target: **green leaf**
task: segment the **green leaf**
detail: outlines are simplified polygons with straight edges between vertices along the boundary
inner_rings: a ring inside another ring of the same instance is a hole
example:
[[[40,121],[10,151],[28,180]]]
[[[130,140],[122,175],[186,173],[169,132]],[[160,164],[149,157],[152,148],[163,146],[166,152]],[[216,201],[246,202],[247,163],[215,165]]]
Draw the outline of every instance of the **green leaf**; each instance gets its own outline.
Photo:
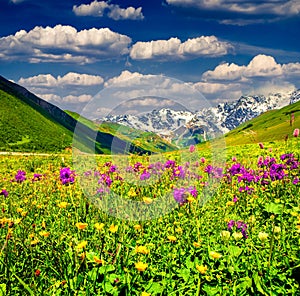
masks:
[[[229,246],[229,250],[230,254],[234,257],[237,257],[242,253],[242,249],[236,246]]]
[[[206,295],[211,296],[218,295],[219,291],[218,287],[214,287],[207,284],[206,283],[203,287],[203,290],[208,294]]]
[[[187,282],[190,276],[190,270],[188,269],[183,269],[179,271],[178,275],[183,278],[185,282]]]
[[[156,282],[152,282],[147,285],[147,289],[146,289],[148,293],[153,294],[153,295],[162,293],[164,289],[162,285]]]
[[[15,274],[14,275],[20,283],[24,286],[25,290],[27,290],[31,296],[34,296],[34,293],[26,283],[20,278]]]
[[[269,212],[270,213],[277,214],[281,214],[283,209],[283,205],[274,203],[270,203],[265,205],[265,211]]]
[[[6,296],[7,295],[6,290],[6,284],[0,284],[0,296]]]
[[[259,293],[260,292],[263,295],[268,296],[270,295],[266,292],[265,291],[262,286],[263,286],[263,282],[262,284],[261,280],[258,274],[258,273],[254,273],[253,275],[253,279],[256,287]]]

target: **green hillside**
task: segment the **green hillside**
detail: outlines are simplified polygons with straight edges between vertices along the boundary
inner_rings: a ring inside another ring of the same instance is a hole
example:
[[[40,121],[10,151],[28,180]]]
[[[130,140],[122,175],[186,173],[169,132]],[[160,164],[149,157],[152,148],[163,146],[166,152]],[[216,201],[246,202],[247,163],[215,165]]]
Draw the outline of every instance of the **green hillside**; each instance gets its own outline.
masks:
[[[72,142],[72,132],[45,114],[43,114],[21,100],[12,95],[9,94],[0,89],[0,150],[5,151],[34,151],[53,152],[60,151],[67,147],[70,147]]]
[[[116,137],[135,147],[138,147],[146,151],[150,151],[155,153],[162,152],[167,152],[171,151],[176,150],[176,146],[164,140],[160,137],[154,133],[141,131],[122,125],[115,123],[108,122],[104,122],[100,124],[97,124],[92,121],[85,118],[81,117],[78,113],[70,111],[64,111],[68,114],[74,118],[87,126],[92,129],[97,130],[101,133],[108,134],[114,137]]]
[[[268,142],[280,140],[284,140],[288,134],[290,138],[295,128],[300,128],[300,101],[290,105],[289,105],[281,109],[269,111],[251,120],[246,122],[235,129],[231,131],[225,135],[226,144],[230,146],[231,145],[239,145],[253,143],[264,142]],[[295,119],[293,125],[290,124],[291,114],[294,114]]]

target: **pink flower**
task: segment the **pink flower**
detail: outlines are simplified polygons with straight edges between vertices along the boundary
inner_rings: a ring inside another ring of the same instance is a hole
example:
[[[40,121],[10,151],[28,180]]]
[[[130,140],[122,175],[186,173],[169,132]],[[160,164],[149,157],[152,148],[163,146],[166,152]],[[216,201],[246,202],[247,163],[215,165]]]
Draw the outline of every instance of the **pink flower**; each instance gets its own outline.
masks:
[[[234,162],[238,161],[237,160],[237,159],[234,155],[232,158],[233,163]]]
[[[263,143],[260,142],[259,145],[260,148],[263,149],[264,149],[264,147]]]
[[[195,150],[195,146],[194,145],[190,145],[189,150],[192,154]]]
[[[299,135],[299,128],[296,128],[293,133],[294,138],[295,137],[298,137]]]
[[[203,163],[205,163],[206,159],[203,157],[199,160]]]

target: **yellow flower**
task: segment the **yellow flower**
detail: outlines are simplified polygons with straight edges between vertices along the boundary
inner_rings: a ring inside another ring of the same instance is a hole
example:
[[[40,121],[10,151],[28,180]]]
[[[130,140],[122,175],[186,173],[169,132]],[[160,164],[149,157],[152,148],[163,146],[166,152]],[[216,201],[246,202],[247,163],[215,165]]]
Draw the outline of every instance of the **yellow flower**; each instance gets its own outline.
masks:
[[[135,268],[139,271],[145,271],[148,266],[148,264],[146,263],[141,262],[137,262],[136,264],[135,262]]]
[[[46,228],[46,224],[44,220],[43,220],[41,224],[42,228],[46,229],[44,228]]]
[[[259,232],[258,237],[261,241],[265,241],[268,237],[268,234],[264,232]]]
[[[233,206],[235,203],[232,201],[228,201],[226,204],[226,206]]]
[[[230,232],[225,230],[226,231],[221,231],[221,236],[224,240],[228,240],[230,237]]]
[[[181,217],[183,216],[183,213],[178,213],[178,216]]]
[[[222,257],[222,255],[214,251],[212,251],[208,254],[214,259],[218,259]]]
[[[232,235],[235,240],[239,240],[243,238],[243,236],[241,232],[234,232]]]
[[[103,223],[95,223],[94,226],[98,231],[100,231],[104,228],[105,224]]]
[[[87,245],[87,241],[83,241],[79,243],[76,248],[79,249],[85,248]]]
[[[279,233],[281,232],[281,228],[279,226],[275,226],[274,229],[274,233],[278,234]]]
[[[23,209],[21,208],[17,208],[17,212],[19,213],[23,212]]]
[[[44,237],[48,237],[50,234],[50,232],[43,231],[42,230],[39,234]]]
[[[85,229],[88,225],[87,223],[83,223],[79,222],[75,224],[78,229],[81,230]]]
[[[152,295],[146,292],[142,292],[141,296],[150,296]]]
[[[191,203],[195,201],[195,198],[191,195],[190,194],[187,198],[187,201]]]
[[[182,233],[182,231],[183,231],[181,227],[177,227],[175,231],[178,233]]]
[[[110,232],[115,233],[117,232],[118,228],[118,226],[113,224],[112,224],[109,229]]]
[[[36,239],[33,240],[29,243],[32,245],[36,245],[39,241]]]
[[[59,208],[66,208],[68,204],[68,202],[60,202],[58,205]]]
[[[137,195],[134,188],[132,187],[131,187],[128,193],[128,196],[131,197],[135,197]]]
[[[25,217],[26,216],[28,212],[26,211],[22,211],[21,214],[22,217]]]
[[[208,268],[207,266],[200,265],[196,265],[196,269],[202,274],[205,274]]]
[[[193,246],[197,248],[199,248],[201,246],[200,242],[193,242]]]
[[[135,248],[136,253],[149,254],[150,251],[148,250],[146,246],[136,246],[136,250]]]
[[[139,224],[137,224],[133,226],[135,230],[141,230],[142,228],[143,227]]]
[[[29,238],[34,238],[34,233],[30,233],[32,234],[29,234]]]
[[[144,197],[143,200],[145,204],[151,204],[153,201],[154,200],[148,197]]]
[[[104,262],[101,258],[100,260],[97,256],[94,256],[93,259],[95,262],[95,263],[100,264],[104,264]]]
[[[177,239],[175,236],[171,235],[169,236],[167,236],[168,240],[171,242],[175,242]]]
[[[22,220],[23,219],[17,218],[14,223],[16,224],[20,224],[20,223]]]

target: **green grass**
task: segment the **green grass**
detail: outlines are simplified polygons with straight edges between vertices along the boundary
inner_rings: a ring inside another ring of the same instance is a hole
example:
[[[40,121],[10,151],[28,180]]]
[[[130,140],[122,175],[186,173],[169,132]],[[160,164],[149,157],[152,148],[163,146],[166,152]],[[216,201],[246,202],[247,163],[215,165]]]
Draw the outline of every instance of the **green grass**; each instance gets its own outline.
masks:
[[[300,127],[300,101],[290,105],[289,105],[281,109],[269,111],[241,125],[235,129],[231,131],[225,135],[226,145],[239,145],[252,143],[276,141],[277,140],[284,141],[287,135],[291,137],[294,129]],[[295,120],[293,124],[294,125],[290,125],[291,113],[294,113]]]
[[[12,95],[0,90],[0,150],[9,151],[22,151],[57,152],[61,151],[67,147],[70,147],[72,142],[72,133],[66,128],[62,126],[54,120],[42,114],[29,105]]]

